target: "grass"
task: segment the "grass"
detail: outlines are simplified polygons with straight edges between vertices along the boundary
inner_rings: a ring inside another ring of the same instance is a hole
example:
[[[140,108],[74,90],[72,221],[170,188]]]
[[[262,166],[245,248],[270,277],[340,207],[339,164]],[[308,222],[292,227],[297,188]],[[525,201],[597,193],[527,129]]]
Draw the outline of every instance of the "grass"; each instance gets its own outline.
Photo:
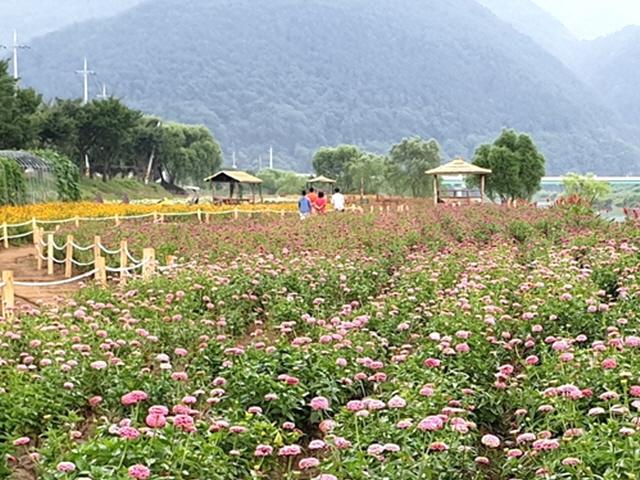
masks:
[[[122,200],[125,194],[132,200],[147,199],[160,199],[175,196],[156,183],[146,185],[137,179],[123,178],[117,178],[105,182],[100,179],[96,179],[82,178],[80,183],[81,195],[82,199],[87,200],[94,200],[98,194],[105,200]]]

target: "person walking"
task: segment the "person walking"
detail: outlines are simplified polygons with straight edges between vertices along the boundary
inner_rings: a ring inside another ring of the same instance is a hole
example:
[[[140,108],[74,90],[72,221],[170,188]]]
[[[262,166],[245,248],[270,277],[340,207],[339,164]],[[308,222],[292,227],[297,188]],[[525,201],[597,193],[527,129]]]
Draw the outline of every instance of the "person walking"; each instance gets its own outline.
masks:
[[[305,220],[312,212],[312,204],[307,195],[307,192],[303,190],[300,198],[298,201],[298,207],[300,218],[301,220]]]
[[[340,212],[344,212],[345,208],[345,198],[343,194],[341,193],[339,188],[335,188],[333,196],[332,194],[331,203],[335,211]]]
[[[313,187],[312,186],[309,190],[309,194],[308,192],[307,197],[308,198],[312,206],[315,205],[316,202],[318,198],[318,196],[315,191]]]
[[[325,194],[321,191],[318,195],[317,199],[313,205],[314,209],[314,213],[315,212],[319,214],[325,214],[326,212],[326,208],[328,203]]]

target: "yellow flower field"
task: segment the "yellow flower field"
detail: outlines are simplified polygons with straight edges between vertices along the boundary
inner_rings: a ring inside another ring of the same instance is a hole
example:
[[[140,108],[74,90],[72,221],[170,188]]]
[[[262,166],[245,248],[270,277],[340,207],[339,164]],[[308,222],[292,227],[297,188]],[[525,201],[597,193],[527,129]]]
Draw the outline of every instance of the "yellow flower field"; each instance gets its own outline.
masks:
[[[196,206],[163,203],[152,205],[118,204],[104,204],[88,202],[79,202],[75,203],[51,203],[4,207],[0,207],[0,223],[14,224],[28,221],[33,218],[42,221],[62,220],[77,217],[107,217],[135,215],[158,213],[170,213],[193,212],[200,210],[204,213],[215,213],[233,211],[236,206],[203,204]],[[270,211],[278,212],[283,211],[295,211],[295,204],[289,203],[242,205],[237,207],[241,212]]]

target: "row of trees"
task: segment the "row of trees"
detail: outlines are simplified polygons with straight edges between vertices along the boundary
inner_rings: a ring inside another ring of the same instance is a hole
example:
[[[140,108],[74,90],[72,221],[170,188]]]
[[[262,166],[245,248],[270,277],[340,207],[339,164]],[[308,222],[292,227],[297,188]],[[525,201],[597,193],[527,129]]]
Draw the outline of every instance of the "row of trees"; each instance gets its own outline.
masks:
[[[443,161],[442,150],[436,140],[425,140],[419,137],[410,137],[392,146],[387,156],[370,153],[350,144],[317,150],[313,160],[313,166],[317,173],[337,180],[346,191],[354,192],[358,191],[364,194],[391,193],[418,197],[433,196],[433,182],[424,172],[440,165]],[[491,169],[494,173],[486,178],[486,192],[489,197],[496,200],[530,199],[540,188],[540,182],[545,173],[545,160],[529,135],[510,130],[504,130],[494,143],[479,146],[472,161],[475,165]],[[469,177],[468,182],[470,186],[477,186],[478,178]]]
[[[57,100],[49,104],[44,103],[41,96],[31,89],[18,89],[13,79],[8,75],[6,62],[0,62],[0,149],[53,149],[71,158],[82,171],[90,175],[99,174],[106,180],[115,176],[132,174],[147,181],[160,178],[167,187],[178,183],[199,182],[222,165],[222,155],[220,146],[206,127],[163,122],[158,118],[147,116],[141,112],[130,108],[114,97],[84,104],[77,100]]]

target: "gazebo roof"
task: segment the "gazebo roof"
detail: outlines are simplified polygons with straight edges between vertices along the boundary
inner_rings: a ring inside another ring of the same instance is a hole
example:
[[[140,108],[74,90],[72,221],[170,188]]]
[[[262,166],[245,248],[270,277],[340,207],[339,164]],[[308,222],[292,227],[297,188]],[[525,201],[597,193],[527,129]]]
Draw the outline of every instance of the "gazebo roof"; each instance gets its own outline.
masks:
[[[232,183],[259,184],[263,184],[263,180],[243,171],[237,171],[227,170],[225,171],[221,171],[211,176],[204,179],[205,182]]]
[[[335,184],[336,180],[331,179],[327,177],[321,175],[321,176],[316,177],[309,180],[308,181],[307,183],[322,183]]]
[[[460,158],[458,158],[446,164],[430,170],[425,173],[428,175],[483,175],[492,173],[491,169],[485,169],[469,163]]]

